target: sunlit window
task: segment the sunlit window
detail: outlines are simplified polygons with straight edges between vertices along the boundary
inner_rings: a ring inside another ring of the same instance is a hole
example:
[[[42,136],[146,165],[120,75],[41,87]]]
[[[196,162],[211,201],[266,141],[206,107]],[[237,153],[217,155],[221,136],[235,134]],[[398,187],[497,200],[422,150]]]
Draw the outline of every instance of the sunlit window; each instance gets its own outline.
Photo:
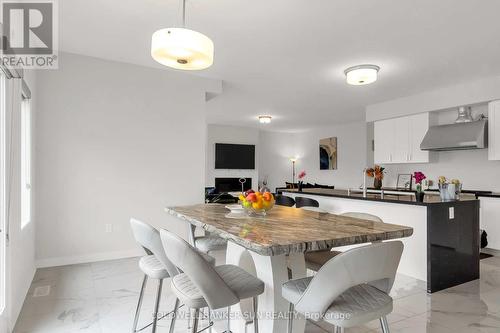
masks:
[[[31,116],[30,99],[23,99],[21,106],[21,228],[22,228],[31,222]]]
[[[5,108],[6,86],[5,77],[0,71],[0,231],[1,229],[0,236],[0,316],[5,309],[5,305],[6,299],[5,300],[6,290],[5,284],[6,276],[6,238],[5,234],[6,218],[6,143],[6,115]]]

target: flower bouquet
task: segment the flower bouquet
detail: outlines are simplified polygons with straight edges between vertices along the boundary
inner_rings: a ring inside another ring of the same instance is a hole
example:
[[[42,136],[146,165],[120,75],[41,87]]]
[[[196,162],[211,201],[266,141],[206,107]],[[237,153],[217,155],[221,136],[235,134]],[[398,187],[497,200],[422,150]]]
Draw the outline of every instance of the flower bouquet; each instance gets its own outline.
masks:
[[[306,172],[305,171],[301,171],[298,175],[298,191],[301,192],[302,192],[303,186],[303,179],[305,178],[306,174]]]
[[[415,180],[416,187],[416,191],[415,198],[416,196],[416,201],[421,202],[423,202],[425,194],[422,187],[422,183],[427,177],[422,172],[418,171],[416,172],[414,172],[413,177]]]
[[[381,189],[382,187],[382,181],[384,177],[384,172],[385,168],[378,165],[376,165],[372,168],[370,168],[366,170],[366,175],[369,177],[374,178],[374,188],[377,189]]]

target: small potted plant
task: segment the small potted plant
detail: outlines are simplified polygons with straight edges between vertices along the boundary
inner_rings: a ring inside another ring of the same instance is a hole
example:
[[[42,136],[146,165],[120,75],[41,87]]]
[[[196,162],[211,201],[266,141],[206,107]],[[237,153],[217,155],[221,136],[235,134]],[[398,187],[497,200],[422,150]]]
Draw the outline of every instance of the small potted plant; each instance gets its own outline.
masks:
[[[378,165],[376,165],[372,168],[370,168],[366,170],[366,176],[374,178],[374,188],[377,189],[381,189],[382,187],[382,181],[384,177],[384,172],[385,168]]]
[[[415,171],[413,176],[415,180],[416,188],[416,195],[415,193],[416,201],[419,202],[423,202],[425,194],[422,185],[422,183],[426,178],[425,174],[419,171]]]
[[[298,191],[301,192],[302,192],[303,186],[303,179],[305,178],[306,174],[305,170],[301,171],[298,175]]]

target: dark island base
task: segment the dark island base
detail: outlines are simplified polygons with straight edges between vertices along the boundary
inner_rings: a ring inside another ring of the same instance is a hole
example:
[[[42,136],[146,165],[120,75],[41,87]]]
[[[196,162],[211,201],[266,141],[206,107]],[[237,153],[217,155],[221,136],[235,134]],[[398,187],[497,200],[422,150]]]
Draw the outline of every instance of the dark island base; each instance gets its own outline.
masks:
[[[458,205],[451,202],[428,206],[428,218],[427,229],[428,237],[427,250],[428,266],[427,291],[431,293],[474,280],[479,278],[480,274],[479,264],[480,260],[479,217],[479,201],[464,201]],[[454,219],[450,219],[450,209],[452,206],[454,210]]]

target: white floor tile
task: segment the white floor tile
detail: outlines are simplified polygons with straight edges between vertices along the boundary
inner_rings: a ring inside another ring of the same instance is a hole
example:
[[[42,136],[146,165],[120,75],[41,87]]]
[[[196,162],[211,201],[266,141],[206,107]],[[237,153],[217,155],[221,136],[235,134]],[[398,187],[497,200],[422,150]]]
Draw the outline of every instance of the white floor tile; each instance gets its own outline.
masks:
[[[138,268],[138,258],[128,259],[41,269],[37,271],[17,324],[13,333],[119,333],[130,332],[143,276]],[[388,316],[391,332],[417,333],[485,333],[500,332],[500,258],[492,257],[481,261],[481,279],[430,295],[426,293],[425,283],[403,275],[398,275],[391,293],[394,299],[394,311]],[[154,305],[157,283],[153,280],[148,282],[139,327],[150,322]],[[160,311],[166,313],[171,310],[175,299],[169,288],[169,281],[165,279]],[[374,321],[363,326],[347,329],[345,333],[368,333],[381,332],[378,321]],[[319,333],[332,332],[333,327],[325,323],[317,324],[309,322],[306,327],[306,333]],[[51,293],[47,296],[35,298],[33,294],[35,287],[50,285]],[[188,321],[183,317],[176,322],[176,333],[187,332]],[[164,319],[158,323],[158,333],[167,333],[171,320]],[[223,253],[216,257],[219,263],[223,262]],[[224,323],[218,321],[215,327],[224,327]]]

